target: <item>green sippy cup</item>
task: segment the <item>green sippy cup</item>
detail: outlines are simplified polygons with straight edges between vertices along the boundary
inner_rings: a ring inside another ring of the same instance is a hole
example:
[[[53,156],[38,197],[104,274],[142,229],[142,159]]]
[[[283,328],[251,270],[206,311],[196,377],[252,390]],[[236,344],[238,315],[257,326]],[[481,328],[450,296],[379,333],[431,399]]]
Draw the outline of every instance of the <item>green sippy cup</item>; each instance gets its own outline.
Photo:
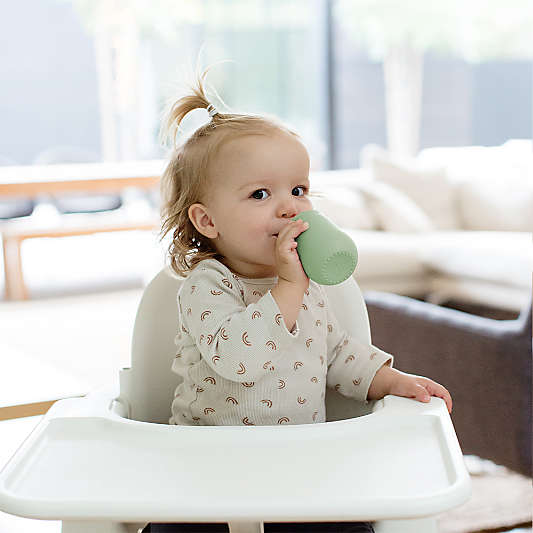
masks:
[[[350,277],[354,271],[358,260],[358,254],[357,249],[352,239],[325,216],[315,210],[307,210],[292,218],[295,220],[301,219],[309,224],[308,229],[295,238],[298,244],[297,249],[303,268],[307,276],[318,284],[327,285],[333,285],[341,283]]]

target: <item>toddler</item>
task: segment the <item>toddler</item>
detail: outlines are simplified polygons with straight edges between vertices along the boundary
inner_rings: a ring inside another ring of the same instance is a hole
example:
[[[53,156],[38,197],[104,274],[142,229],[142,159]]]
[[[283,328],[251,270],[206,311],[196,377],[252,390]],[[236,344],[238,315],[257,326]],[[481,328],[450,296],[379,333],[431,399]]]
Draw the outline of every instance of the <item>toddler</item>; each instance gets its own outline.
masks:
[[[325,386],[357,401],[376,400],[388,394],[410,397],[427,403],[432,395],[443,398],[451,412],[451,397],[444,387],[427,378],[404,373],[392,368],[393,355],[346,335],[329,306],[325,290],[306,276],[299,259],[295,238],[307,229],[307,223],[290,219],[303,211],[311,209],[308,153],[297,134],[274,118],[243,114],[219,113],[205,96],[205,70],[190,94],[174,103],[164,125],[167,132],[174,132],[188,112],[204,107],[210,115],[209,122],[195,131],[182,146],[175,149],[162,178],[162,235],[172,234],[169,254],[172,270],[185,278],[178,293],[179,329],[176,338],[177,352],[171,369],[184,379],[177,388],[171,407],[170,424],[189,425],[262,425],[325,423]],[[265,524],[265,530],[291,532],[305,530],[346,532],[373,531],[370,523]],[[152,524],[152,533],[159,526]]]

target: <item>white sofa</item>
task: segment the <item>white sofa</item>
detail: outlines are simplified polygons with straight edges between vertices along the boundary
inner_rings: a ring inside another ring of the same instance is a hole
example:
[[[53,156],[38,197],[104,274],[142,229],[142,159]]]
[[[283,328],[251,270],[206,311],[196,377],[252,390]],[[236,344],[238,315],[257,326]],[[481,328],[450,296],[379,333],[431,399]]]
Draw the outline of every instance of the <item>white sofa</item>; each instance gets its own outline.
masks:
[[[349,233],[358,245],[359,262],[354,275],[363,290],[382,290],[410,296],[423,297],[435,303],[452,300],[519,312],[531,298],[531,273],[533,258],[531,232],[533,228],[533,154],[530,140],[511,140],[501,146],[484,148],[479,146],[424,149],[416,158],[399,160],[375,145],[366,146],[361,153],[362,169],[311,173],[311,188],[321,193],[322,197],[313,197],[313,204]]]

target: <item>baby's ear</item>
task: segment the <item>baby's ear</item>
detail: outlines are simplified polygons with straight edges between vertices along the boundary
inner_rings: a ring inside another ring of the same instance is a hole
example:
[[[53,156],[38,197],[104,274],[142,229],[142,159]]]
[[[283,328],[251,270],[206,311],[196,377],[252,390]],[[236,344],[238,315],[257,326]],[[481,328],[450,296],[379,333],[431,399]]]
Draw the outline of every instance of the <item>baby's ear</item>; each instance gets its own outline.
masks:
[[[207,209],[203,204],[197,203],[190,206],[188,210],[188,216],[192,223],[199,233],[209,238],[213,239],[218,236],[218,232],[215,227],[214,222]]]

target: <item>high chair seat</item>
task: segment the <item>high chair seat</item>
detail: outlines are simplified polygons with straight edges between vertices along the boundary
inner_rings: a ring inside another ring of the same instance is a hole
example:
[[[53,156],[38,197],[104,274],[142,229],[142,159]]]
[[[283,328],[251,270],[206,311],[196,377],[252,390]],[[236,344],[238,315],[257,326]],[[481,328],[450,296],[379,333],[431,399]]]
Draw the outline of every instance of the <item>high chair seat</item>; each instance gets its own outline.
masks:
[[[87,397],[57,402],[0,473],[0,510],[31,518],[63,520],[63,533],[134,531],[147,522],[229,522],[231,533],[261,533],[263,522],[376,521],[375,533],[416,531],[437,533],[434,515],[463,503],[470,495],[470,481],[445,403],[437,397],[426,404],[393,396],[364,405],[327,391],[328,423],[302,425],[237,427],[169,426],[170,404],[178,378],[170,372],[176,327],[176,292],[180,282],[163,270],[146,289],[137,314],[132,346],[132,367],[120,372],[120,386],[113,385],[90,393]],[[369,341],[368,319],[363,299],[354,279],[326,289],[341,326]]]

